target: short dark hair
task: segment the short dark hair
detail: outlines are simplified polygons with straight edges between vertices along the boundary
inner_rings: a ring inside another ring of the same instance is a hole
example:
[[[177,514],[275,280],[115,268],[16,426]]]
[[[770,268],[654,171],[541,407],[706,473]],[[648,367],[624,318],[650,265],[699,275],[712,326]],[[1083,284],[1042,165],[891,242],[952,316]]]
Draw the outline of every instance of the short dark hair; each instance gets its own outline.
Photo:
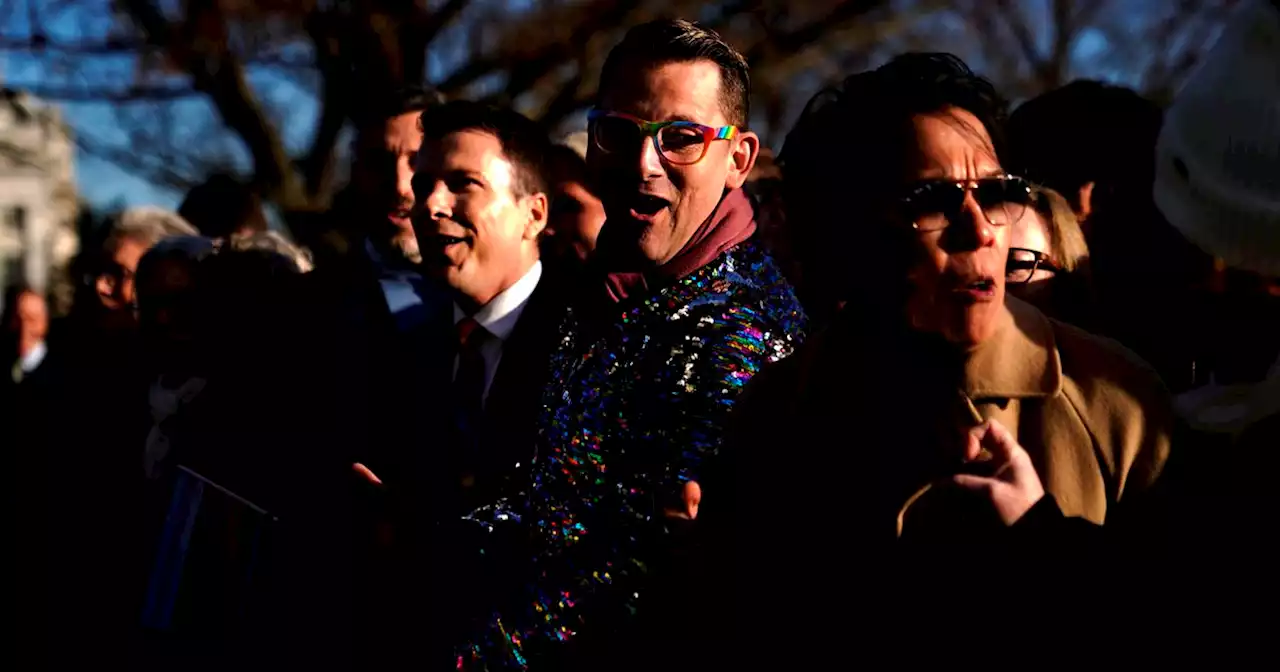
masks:
[[[833,292],[843,299],[860,278],[846,277],[854,274],[883,278],[905,269],[911,243],[893,227],[875,226],[885,198],[902,187],[914,117],[957,107],[974,115],[990,137],[996,158],[1004,159],[1003,130],[1008,106],[989,81],[975,74],[961,59],[945,53],[909,53],[896,57],[882,67],[850,76],[837,85],[822,90],[811,99],[786,138],[779,158],[783,174],[783,196],[807,288],[820,294],[806,308],[817,314],[829,307]],[[869,246],[878,253],[849,271],[844,259],[849,250]]]
[[[1155,147],[1163,117],[1160,106],[1128,88],[1089,80],[1077,80],[1063,87],[1043,94],[1019,106],[1009,118],[1010,165],[1028,177],[1058,191],[1079,210],[1079,189],[1090,181],[1109,187],[1120,183],[1147,190],[1154,179]]]
[[[990,137],[996,157],[1003,160],[1005,155],[1004,126],[1007,119],[1007,104],[988,80],[977,75],[958,57],[943,53],[909,53],[899,56],[877,69],[850,76],[837,85],[820,91],[808,103],[785,141],[780,159],[787,180],[836,173],[841,182],[849,177],[844,170],[831,171],[833,154],[843,154],[856,159],[843,167],[862,173],[873,182],[883,179],[897,179],[898,175],[886,175],[885,166],[901,163],[904,143],[913,117],[955,108],[967,111],[976,117]]]
[[[406,86],[374,96],[364,104],[357,104],[352,117],[358,128],[365,128],[374,124],[382,124],[391,119],[406,114],[423,112],[430,108],[444,103],[444,96],[433,88],[422,86]]]
[[[178,214],[194,226],[202,235],[212,238],[222,238],[237,232],[250,231],[259,232],[268,230],[268,225],[259,196],[233,176],[218,172],[190,190],[179,207]]]
[[[502,146],[503,154],[516,170],[516,179],[513,188],[517,196],[526,196],[537,193],[547,193],[549,189],[548,160],[551,144],[547,135],[537,123],[510,108],[470,101],[458,100],[428,109],[419,119],[426,140],[439,140],[450,134],[469,130],[483,132],[494,136]]]
[[[720,101],[723,113],[730,124],[745,129],[750,116],[750,87],[748,63],[745,57],[727,43],[714,31],[689,21],[677,19],[653,21],[635,26],[628,31],[621,42],[610,51],[602,68],[598,97],[602,95],[624,66],[655,66],[671,63],[691,62],[705,60],[715,63],[720,70]]]

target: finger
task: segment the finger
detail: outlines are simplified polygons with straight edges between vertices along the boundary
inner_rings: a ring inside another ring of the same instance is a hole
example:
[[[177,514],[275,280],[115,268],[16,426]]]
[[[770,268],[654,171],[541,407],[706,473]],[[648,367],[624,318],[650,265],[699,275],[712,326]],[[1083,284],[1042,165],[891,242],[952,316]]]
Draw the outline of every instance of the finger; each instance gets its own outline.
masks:
[[[983,451],[982,442],[987,428],[985,424],[984,425],[970,429],[967,434],[967,441],[965,449],[964,461],[971,462],[978,460],[982,455]]]
[[[375,485],[382,485],[382,481],[368,468],[364,465],[360,463],[355,463],[351,466],[356,473],[369,482]]]
[[[990,450],[997,461],[1003,463],[1011,461],[1019,446],[1011,432],[995,419],[988,420],[988,428],[983,441],[983,446]]]
[[[956,485],[964,489],[972,492],[983,493],[989,492],[1000,482],[993,478],[969,474],[959,474],[952,477],[952,482]]]
[[[695,481],[691,481],[687,481],[683,489],[683,499],[685,506],[685,512],[690,520],[696,519],[701,498],[701,492],[700,485]]]

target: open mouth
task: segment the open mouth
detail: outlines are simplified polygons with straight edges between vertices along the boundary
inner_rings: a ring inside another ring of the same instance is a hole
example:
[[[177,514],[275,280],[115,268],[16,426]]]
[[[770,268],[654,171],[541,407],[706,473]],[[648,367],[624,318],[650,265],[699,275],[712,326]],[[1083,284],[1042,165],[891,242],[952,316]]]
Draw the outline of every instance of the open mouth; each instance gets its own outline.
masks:
[[[447,248],[453,245],[462,244],[469,242],[469,238],[451,236],[443,234],[436,234],[431,237],[432,242],[442,248]]]
[[[670,205],[669,201],[660,197],[648,194],[638,193],[631,201],[630,206],[630,213],[632,217],[639,219],[649,219],[655,216]]]
[[[994,278],[988,277],[984,277],[968,282],[957,285],[955,291],[967,299],[978,300],[984,300],[993,298],[995,294],[995,290],[996,286]]]

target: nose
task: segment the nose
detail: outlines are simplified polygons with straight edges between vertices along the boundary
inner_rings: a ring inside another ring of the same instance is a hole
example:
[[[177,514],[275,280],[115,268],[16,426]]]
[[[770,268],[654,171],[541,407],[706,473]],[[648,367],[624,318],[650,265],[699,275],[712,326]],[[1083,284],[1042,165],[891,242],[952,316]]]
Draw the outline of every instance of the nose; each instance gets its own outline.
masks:
[[[993,226],[984,210],[976,200],[972,191],[967,191],[961,207],[955,216],[956,218],[947,228],[948,246],[952,252],[969,251],[991,246],[995,243],[996,237]]]
[[[433,186],[424,203],[425,212],[432,219],[449,218],[452,214],[455,200],[453,194],[442,181],[437,181]]]
[[[396,174],[396,178],[397,192],[402,202],[407,203],[412,202],[414,197],[412,186],[412,181],[414,174],[413,166],[408,157],[401,156],[397,161]]]
[[[641,176],[646,178],[660,176],[664,173],[664,167],[661,159],[661,155],[657,147],[656,139],[649,137],[644,137],[639,151],[638,166]]]
[[[115,279],[105,272],[97,276],[95,280],[95,287],[99,296],[104,299],[115,299],[116,283]]]

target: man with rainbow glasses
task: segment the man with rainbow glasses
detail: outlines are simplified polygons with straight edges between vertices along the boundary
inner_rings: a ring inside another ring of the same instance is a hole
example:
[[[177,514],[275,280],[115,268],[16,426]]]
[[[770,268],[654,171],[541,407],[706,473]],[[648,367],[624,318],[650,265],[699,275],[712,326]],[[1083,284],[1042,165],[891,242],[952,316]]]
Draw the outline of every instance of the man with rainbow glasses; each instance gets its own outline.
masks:
[[[475,512],[470,518],[496,532],[516,526],[522,540],[519,586],[458,652],[459,670],[598,670],[655,669],[647,655],[666,655],[639,624],[676,590],[670,578],[684,566],[676,558],[695,527],[701,492],[699,480],[717,459],[726,418],[740,389],[764,364],[788,356],[802,337],[805,319],[798,300],[773,261],[751,239],[756,227],[751,204],[741,189],[759,153],[759,138],[747,129],[749,86],[746,60],[714,33],[686,21],[656,21],[633,28],[605,61],[596,109],[591,112],[588,158],[608,218],[598,239],[591,283],[563,321],[526,491]]]

